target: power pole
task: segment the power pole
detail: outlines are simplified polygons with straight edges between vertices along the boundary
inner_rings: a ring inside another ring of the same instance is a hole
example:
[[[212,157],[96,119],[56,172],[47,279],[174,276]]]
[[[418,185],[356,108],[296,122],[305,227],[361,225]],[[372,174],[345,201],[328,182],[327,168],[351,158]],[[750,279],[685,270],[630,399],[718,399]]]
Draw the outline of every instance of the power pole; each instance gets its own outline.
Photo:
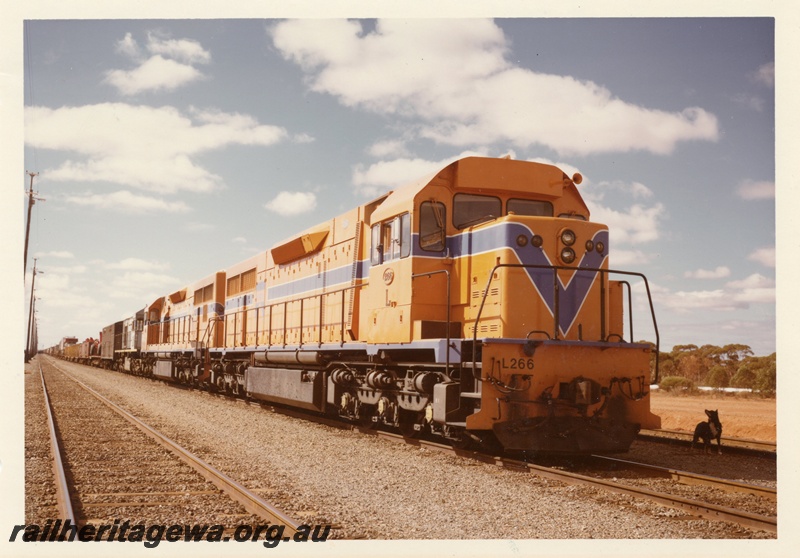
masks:
[[[32,275],[31,297],[30,302],[26,344],[25,353],[25,362],[29,362],[29,361],[33,355],[33,351],[31,349],[31,336],[33,313],[33,309],[35,286],[35,278],[38,273],[44,273],[41,271],[37,271],[36,266],[36,259],[34,259],[34,267]]]
[[[30,225],[32,208],[36,201],[46,201],[42,198],[38,198],[34,197],[33,184],[33,178],[39,174],[28,171],[27,174],[30,175],[30,188],[28,193],[29,195],[26,232],[24,247],[24,275],[27,270],[27,259]]]

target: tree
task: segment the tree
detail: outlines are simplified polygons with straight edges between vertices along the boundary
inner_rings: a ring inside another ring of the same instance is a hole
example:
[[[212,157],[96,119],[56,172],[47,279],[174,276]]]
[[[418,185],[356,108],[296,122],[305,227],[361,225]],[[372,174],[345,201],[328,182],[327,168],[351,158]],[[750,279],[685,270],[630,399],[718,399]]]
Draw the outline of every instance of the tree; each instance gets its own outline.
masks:
[[[706,377],[705,381],[708,386],[716,388],[721,388],[728,387],[729,383],[729,376],[724,366],[716,365],[710,369]]]
[[[758,369],[754,385],[754,389],[766,395],[771,395],[775,394],[777,386],[777,377],[776,354],[774,353],[769,357],[765,357],[766,362],[764,366]]]
[[[757,368],[755,364],[751,362],[747,362],[738,367],[736,374],[731,379],[731,386],[739,388],[753,389],[754,388],[757,375]]]

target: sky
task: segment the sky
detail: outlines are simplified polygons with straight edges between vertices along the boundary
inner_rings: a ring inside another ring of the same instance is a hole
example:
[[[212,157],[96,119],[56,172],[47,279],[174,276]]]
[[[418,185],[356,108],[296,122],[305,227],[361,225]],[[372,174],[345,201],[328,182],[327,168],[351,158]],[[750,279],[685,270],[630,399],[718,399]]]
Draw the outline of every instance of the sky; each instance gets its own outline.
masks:
[[[595,220],[610,226],[611,267],[645,273],[653,293],[663,351],[677,344],[748,344],[758,356],[776,352],[776,275],[775,20],[771,18],[521,18],[485,19],[173,19],[29,20],[24,23],[24,171],[37,172],[32,185],[40,198],[32,212],[27,283],[36,257],[36,305],[40,349],[54,345],[64,336],[97,337],[101,327],[126,317],[161,296],[245,259],[294,234],[469,154],[550,162],[585,177],[579,188]],[[21,171],[15,185],[23,223],[30,176]]]

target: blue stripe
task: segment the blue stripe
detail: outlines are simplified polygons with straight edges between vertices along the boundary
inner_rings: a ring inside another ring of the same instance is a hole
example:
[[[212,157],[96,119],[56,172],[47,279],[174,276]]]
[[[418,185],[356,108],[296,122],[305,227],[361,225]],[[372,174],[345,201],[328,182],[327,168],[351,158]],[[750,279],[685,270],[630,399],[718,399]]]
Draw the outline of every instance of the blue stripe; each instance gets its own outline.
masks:
[[[447,239],[447,245],[450,255],[454,258],[458,258],[493,252],[502,249],[512,250],[521,264],[550,266],[554,265],[543,248],[537,248],[529,243],[522,247],[517,245],[516,238],[522,234],[529,239],[536,233],[528,226],[521,223],[511,222],[492,226],[474,231],[469,231]],[[576,271],[570,278],[565,285],[559,277],[557,282],[559,303],[559,328],[564,335],[571,328],[590,291],[598,272],[586,271]],[[554,270],[536,269],[526,268],[526,274],[553,316],[555,312]],[[603,255],[594,250],[585,253],[576,267],[600,268],[607,257],[609,243],[608,230],[596,231],[592,239],[594,243],[602,242],[606,245]]]
[[[271,301],[286,297],[293,297],[324,288],[330,289],[338,285],[350,284],[352,277],[352,264],[347,264],[327,271],[322,274],[317,274],[278,285],[267,287],[267,300]],[[368,274],[370,265],[369,260],[357,261],[356,270],[356,279],[362,279]]]
[[[533,246],[529,243],[522,247],[516,245],[517,236],[524,235],[530,239],[536,232],[528,226],[517,222],[506,222],[473,231],[469,231],[447,238],[446,243],[447,250],[440,252],[425,251],[419,247],[418,234],[412,236],[412,257],[440,258],[446,255],[456,259],[494,252],[504,249],[512,250],[521,264],[549,266],[554,265],[544,250]],[[267,303],[286,297],[298,297],[305,294],[350,283],[352,279],[352,265],[347,264],[335,269],[281,284],[267,287],[263,281],[256,285],[257,292],[266,289]],[[571,328],[590,291],[599,272],[577,270],[564,285],[559,276],[557,283],[559,294],[559,328],[564,335]],[[554,271],[549,269],[524,269],[534,287],[552,315],[555,315]],[[600,268],[607,257],[609,242],[607,229],[595,233],[592,239],[595,243],[602,242],[607,246],[603,255],[593,250],[584,254],[577,267]],[[369,273],[370,259],[356,262],[356,280],[364,279]],[[242,306],[243,296],[227,300],[226,307],[229,311]],[[247,305],[253,304],[253,295],[248,295]]]

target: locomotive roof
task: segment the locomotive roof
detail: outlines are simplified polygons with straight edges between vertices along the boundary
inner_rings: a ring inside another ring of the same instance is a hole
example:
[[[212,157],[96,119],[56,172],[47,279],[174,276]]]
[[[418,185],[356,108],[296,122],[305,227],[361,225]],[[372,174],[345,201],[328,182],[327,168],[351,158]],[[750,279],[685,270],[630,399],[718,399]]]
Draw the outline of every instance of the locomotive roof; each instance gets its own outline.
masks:
[[[446,179],[453,191],[478,190],[484,192],[493,190],[520,191],[518,184],[525,183],[526,193],[550,199],[569,197],[587,217],[589,212],[574,183],[557,167],[547,164],[503,158],[467,157],[452,162],[442,169],[392,191],[372,215],[372,222],[376,222],[409,210],[413,206],[412,202],[418,194],[438,177]]]

